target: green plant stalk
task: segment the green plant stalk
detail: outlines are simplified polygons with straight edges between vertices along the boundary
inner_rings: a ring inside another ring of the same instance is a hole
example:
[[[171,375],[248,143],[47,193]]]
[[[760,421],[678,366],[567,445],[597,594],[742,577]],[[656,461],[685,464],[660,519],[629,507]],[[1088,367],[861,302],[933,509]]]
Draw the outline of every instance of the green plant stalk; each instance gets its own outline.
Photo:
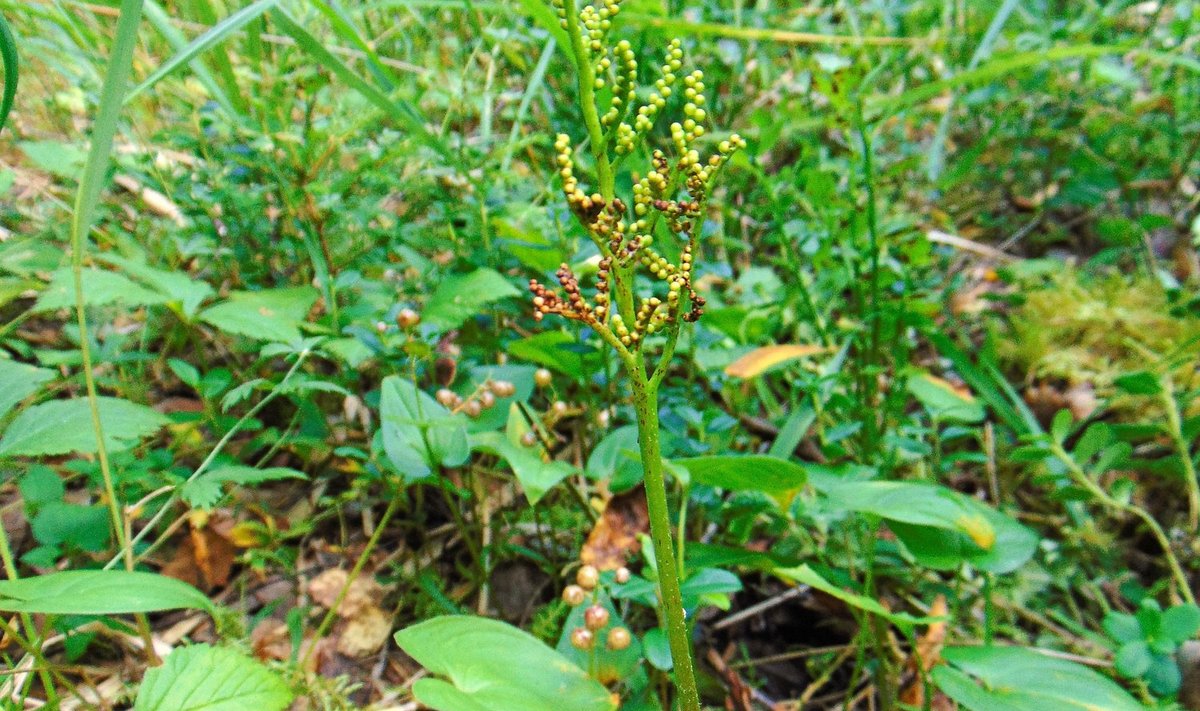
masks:
[[[1192,536],[1196,536],[1200,530],[1200,483],[1197,479],[1197,472],[1191,455],[1189,446],[1182,432],[1182,423],[1179,408],[1175,398],[1175,392],[1170,377],[1162,377],[1161,395],[1166,412],[1168,432],[1179,455],[1188,495],[1188,526]]]
[[[1173,577],[1179,589],[1179,593],[1185,602],[1195,605],[1195,598],[1190,588],[1188,578],[1171,547],[1169,539],[1159,524],[1149,512],[1139,506],[1121,501],[1114,498],[1087,475],[1071,455],[1060,443],[1051,443],[1051,451],[1058,460],[1064,464],[1073,481],[1091,493],[1100,503],[1109,508],[1133,515],[1143,521],[1161,547]]]
[[[22,625],[29,636],[27,641],[13,631],[13,636],[22,646],[27,648],[38,665],[38,675],[45,689],[48,703],[53,707],[57,707],[57,693],[51,678],[48,664],[42,655],[40,644],[25,644],[30,640],[35,640],[40,636],[31,615],[22,612],[19,617]],[[7,532],[4,526],[0,524],[0,560],[8,580],[15,581],[19,579],[18,571]]]
[[[389,498],[389,502],[381,518],[354,566],[348,575],[346,581],[318,627],[300,665],[301,669],[307,668],[310,657],[331,626],[336,616],[338,608],[345,599],[352,584],[356,581],[370,556],[377,545],[387,525],[397,509],[400,502],[400,497],[394,495]]]
[[[98,406],[98,396],[90,348],[82,280],[83,261],[97,203],[104,185],[114,136],[130,72],[142,10],[142,0],[122,0],[113,46],[105,76],[88,156],[78,190],[71,225],[72,270],[82,366],[100,467],[116,542],[125,552],[125,568],[132,571],[134,563],[115,486]],[[145,646],[147,660],[152,664],[158,663],[147,617],[140,613],[136,618]]]
[[[679,707],[685,711],[700,711],[700,701],[696,681],[689,634],[685,617],[680,586],[680,570],[677,565],[672,537],[659,435],[657,382],[651,382],[637,363],[627,362],[637,420],[639,446],[643,468],[652,542],[658,569],[660,608],[665,619],[679,697]]]

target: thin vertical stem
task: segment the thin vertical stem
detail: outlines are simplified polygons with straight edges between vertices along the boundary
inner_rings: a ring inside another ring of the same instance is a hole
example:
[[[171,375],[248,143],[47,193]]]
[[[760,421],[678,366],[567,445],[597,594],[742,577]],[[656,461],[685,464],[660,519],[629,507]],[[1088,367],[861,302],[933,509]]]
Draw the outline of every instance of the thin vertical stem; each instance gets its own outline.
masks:
[[[690,641],[680,589],[679,570],[673,544],[659,437],[659,426],[657,410],[657,387],[648,382],[643,368],[639,364],[629,368],[638,427],[638,438],[644,475],[651,534],[658,571],[660,602],[662,613],[665,619],[679,697],[679,706],[684,711],[699,711],[700,705]]]

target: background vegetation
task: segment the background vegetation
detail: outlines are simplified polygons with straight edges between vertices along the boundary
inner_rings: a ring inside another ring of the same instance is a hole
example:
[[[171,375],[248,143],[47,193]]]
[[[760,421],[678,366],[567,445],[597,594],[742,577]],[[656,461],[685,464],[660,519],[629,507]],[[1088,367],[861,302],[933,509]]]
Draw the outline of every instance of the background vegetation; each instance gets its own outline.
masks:
[[[670,708],[670,654],[658,623],[633,410],[613,352],[592,332],[534,316],[524,285],[569,263],[591,289],[598,255],[562,199],[553,136],[586,140],[571,61],[552,7],[537,0],[0,1],[22,63],[15,107],[0,137],[0,507],[4,544],[2,705],[179,709],[189,688],[271,708],[415,708],[494,708],[563,708],[544,688],[571,684],[578,708]],[[659,421],[703,699],[714,708],[1200,708],[1195,590],[1200,579],[1200,289],[1200,9],[1195,2],[821,2],[625,0],[612,38],[631,42],[645,99],[672,37],[704,74],[713,146],[736,130],[749,144],[731,160],[707,206],[693,279],[709,308],[684,334],[662,385]],[[622,649],[572,647],[585,610],[560,595],[585,566],[601,570],[592,595],[633,638]],[[481,683],[461,669],[491,668],[511,697],[469,698]],[[527,631],[448,621],[415,625],[445,614],[491,616]],[[563,655],[588,672],[547,678]],[[145,573],[106,588],[100,569]],[[616,177],[620,190],[641,177],[633,160]],[[665,118],[648,145],[671,149]],[[233,690],[213,681],[222,669],[246,686]]]

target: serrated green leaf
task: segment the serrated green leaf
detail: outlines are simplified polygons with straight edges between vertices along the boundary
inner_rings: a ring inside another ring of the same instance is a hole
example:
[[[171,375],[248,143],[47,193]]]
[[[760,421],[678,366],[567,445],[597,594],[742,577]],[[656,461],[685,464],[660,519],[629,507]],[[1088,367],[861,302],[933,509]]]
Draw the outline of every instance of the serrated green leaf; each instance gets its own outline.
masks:
[[[422,315],[424,322],[446,330],[457,327],[469,318],[478,314],[483,307],[498,300],[520,295],[519,291],[497,271],[485,267],[468,274],[448,276],[441,282],[428,303]]]
[[[401,648],[432,673],[449,679],[421,679],[412,687],[417,700],[436,711],[487,711],[495,709],[520,709],[524,711],[611,711],[615,707],[606,688],[560,654],[526,633],[505,623],[479,617],[447,616],[432,619],[396,632],[395,639]]]
[[[156,291],[141,286],[124,275],[101,269],[84,269],[82,273],[83,294],[85,306],[100,306],[116,304],[131,308],[166,303],[169,298]],[[40,293],[35,310],[44,311],[76,307],[75,290],[72,270],[66,268],[55,271],[48,286]]]
[[[226,333],[260,340],[290,343],[301,339],[299,325],[305,321],[308,313],[318,297],[318,292],[310,287],[294,287],[230,293],[228,299],[204,310],[199,315],[200,319]]]
[[[50,380],[54,377],[53,371],[9,360],[0,360],[0,418],[4,417],[13,407],[38,390],[42,384]]]
[[[57,455],[71,453],[95,453],[97,446],[91,411],[87,398],[76,398],[69,400],[58,400],[42,403],[21,412],[11,423],[0,440],[0,457]],[[166,417],[148,407],[120,399],[103,396],[96,398],[106,444],[110,450],[124,449],[153,434],[168,421]]]
[[[16,580],[0,581],[0,611],[45,614],[83,615],[108,615],[180,609],[212,610],[212,604],[204,594],[184,582],[161,575],[146,572],[83,570],[59,572]]]
[[[181,496],[190,505],[197,508],[210,508],[215,505],[222,495],[222,484],[232,484],[242,486],[285,479],[308,479],[304,473],[291,468],[279,467],[259,469],[254,467],[241,465],[230,465],[212,469],[185,483],[181,490]]]
[[[105,254],[97,257],[102,261],[117,267],[135,279],[145,284],[164,297],[167,303],[176,303],[184,315],[190,318],[194,315],[203,301],[213,295],[214,291],[209,284],[182,271],[170,271],[149,266],[145,263],[111,254]]]
[[[161,666],[149,669],[146,673],[134,706],[134,711],[263,711],[281,711],[291,703],[292,695],[287,684],[267,667],[244,654],[232,649],[201,644],[179,648],[172,652]]]

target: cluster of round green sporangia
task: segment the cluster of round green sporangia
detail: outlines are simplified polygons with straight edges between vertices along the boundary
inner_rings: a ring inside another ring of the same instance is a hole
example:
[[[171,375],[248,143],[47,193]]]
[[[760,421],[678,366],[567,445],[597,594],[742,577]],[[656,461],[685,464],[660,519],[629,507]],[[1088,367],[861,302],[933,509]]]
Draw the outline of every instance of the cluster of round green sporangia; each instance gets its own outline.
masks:
[[[661,76],[655,81],[655,90],[649,96],[647,102],[637,109],[632,126],[623,121],[616,127],[615,148],[618,154],[624,155],[632,152],[638,143],[653,127],[657,116],[673,93],[673,87],[677,79],[677,73],[682,66],[683,53],[681,40],[674,39],[669,43],[665,61],[661,68]]]

